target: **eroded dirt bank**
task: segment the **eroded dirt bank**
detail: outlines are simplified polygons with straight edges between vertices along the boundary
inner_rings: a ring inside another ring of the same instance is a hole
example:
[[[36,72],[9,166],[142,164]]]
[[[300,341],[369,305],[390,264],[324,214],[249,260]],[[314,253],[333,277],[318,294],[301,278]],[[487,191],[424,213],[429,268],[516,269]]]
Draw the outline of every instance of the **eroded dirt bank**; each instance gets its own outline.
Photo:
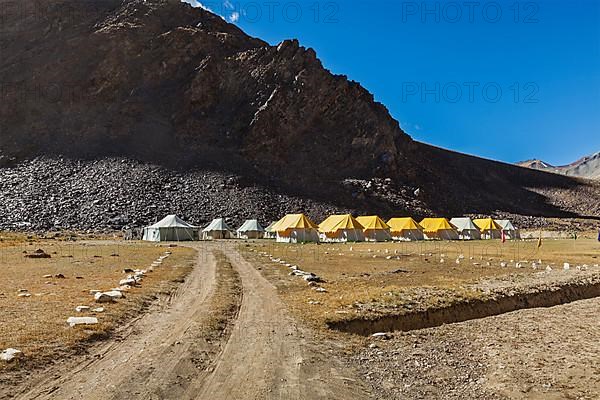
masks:
[[[400,315],[393,315],[383,316],[371,319],[361,318],[332,322],[328,324],[329,328],[344,332],[362,335],[368,335],[378,332],[405,331],[436,327],[445,324],[461,322],[498,315],[518,310],[550,307],[569,303],[575,301],[600,297],[600,276],[576,281],[545,289],[481,299],[464,302],[458,302],[447,307],[433,308],[422,311]]]

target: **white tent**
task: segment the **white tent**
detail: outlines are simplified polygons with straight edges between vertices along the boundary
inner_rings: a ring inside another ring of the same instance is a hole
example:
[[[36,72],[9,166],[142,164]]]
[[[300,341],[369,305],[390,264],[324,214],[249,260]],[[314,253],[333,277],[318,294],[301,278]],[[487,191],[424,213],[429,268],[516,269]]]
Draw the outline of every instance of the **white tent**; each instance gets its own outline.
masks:
[[[455,226],[458,232],[459,239],[464,240],[481,240],[481,234],[479,228],[472,222],[471,218],[465,217],[460,217],[458,218],[452,218],[450,221],[451,224]]]
[[[203,240],[222,239],[228,239],[232,238],[232,231],[223,218],[219,218],[213,220],[203,231]]]
[[[274,221],[266,228],[265,229],[264,236],[262,236],[266,239],[276,239],[277,233],[272,229],[273,227],[277,222],[278,221]]]
[[[516,229],[510,220],[496,220],[496,222],[502,229],[507,239],[520,239],[520,233],[518,229]]]
[[[191,241],[199,239],[199,228],[184,221],[175,215],[169,215],[153,225],[143,228],[143,240],[156,242],[163,241]]]
[[[252,239],[263,238],[264,234],[264,229],[257,220],[246,220],[242,226],[237,230],[237,234],[238,238],[247,239]]]

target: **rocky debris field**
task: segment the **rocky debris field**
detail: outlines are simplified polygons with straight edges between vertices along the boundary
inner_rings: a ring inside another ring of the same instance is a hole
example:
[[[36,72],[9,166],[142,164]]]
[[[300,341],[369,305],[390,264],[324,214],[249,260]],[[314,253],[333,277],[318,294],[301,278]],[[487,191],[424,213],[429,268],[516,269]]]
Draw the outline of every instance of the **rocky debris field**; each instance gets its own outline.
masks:
[[[161,167],[123,159],[106,159],[94,161],[76,161],[60,159],[36,158],[10,167],[0,168],[0,229],[41,230],[66,229],[89,230],[115,230],[141,227],[159,220],[168,214],[175,214],[192,223],[202,226],[216,217],[224,217],[235,228],[247,218],[258,218],[260,222],[267,225],[287,212],[296,211],[306,212],[317,220],[326,214],[338,211],[348,211],[324,203],[278,193],[256,185],[243,185],[238,176],[208,171],[179,172]]]
[[[334,213],[377,213],[386,218],[393,215],[412,215],[416,218],[436,214],[420,199],[419,188],[408,185],[393,184],[391,179],[374,178],[369,180],[348,179],[339,183],[346,193],[323,195],[294,193],[275,182],[261,183],[264,178],[253,180],[239,174],[203,169],[178,170],[158,165],[121,158],[105,158],[93,160],[79,160],[51,157],[38,157],[0,167],[0,229],[34,231],[61,230],[105,231],[135,229],[156,222],[168,214],[175,214],[192,223],[202,226],[217,217],[224,217],[232,227],[237,227],[246,219],[257,219],[265,226],[289,212],[304,212],[317,222]],[[504,213],[497,215],[513,219],[519,228],[592,229],[597,221],[562,220],[560,225],[553,219],[541,217],[528,217]],[[347,208],[348,198],[352,198],[353,208]]]

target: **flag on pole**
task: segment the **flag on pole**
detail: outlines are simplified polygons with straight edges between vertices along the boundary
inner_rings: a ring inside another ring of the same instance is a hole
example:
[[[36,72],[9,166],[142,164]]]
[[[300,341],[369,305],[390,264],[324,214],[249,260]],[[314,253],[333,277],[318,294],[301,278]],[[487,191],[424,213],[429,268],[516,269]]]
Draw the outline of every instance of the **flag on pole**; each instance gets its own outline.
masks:
[[[540,231],[539,237],[537,245],[538,250],[542,245],[542,232]]]
[[[502,243],[505,243],[506,241],[506,235],[504,229],[503,231],[502,229],[501,234]]]

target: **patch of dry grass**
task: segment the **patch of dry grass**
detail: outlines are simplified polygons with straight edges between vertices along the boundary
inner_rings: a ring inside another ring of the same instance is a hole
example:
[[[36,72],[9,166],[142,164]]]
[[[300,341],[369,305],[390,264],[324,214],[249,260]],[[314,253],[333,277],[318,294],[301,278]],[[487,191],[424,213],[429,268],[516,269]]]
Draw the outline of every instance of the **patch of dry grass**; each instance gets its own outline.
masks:
[[[262,273],[277,286],[283,298],[291,308],[305,320],[322,327],[328,322],[354,318],[359,315],[366,317],[388,313],[405,313],[417,308],[438,307],[458,301],[467,301],[482,298],[482,292],[467,287],[481,279],[504,278],[517,282],[522,281],[550,265],[555,269],[561,269],[564,262],[593,265],[600,262],[600,243],[590,239],[578,240],[545,240],[538,251],[537,241],[516,241],[503,244],[499,241],[382,243],[289,245],[262,241],[257,241],[242,249],[246,257],[261,269]],[[318,293],[299,277],[289,276],[290,269],[284,265],[271,261],[259,252],[264,252],[323,278],[326,293]],[[530,261],[522,268],[515,268],[518,261]],[[542,262],[535,271],[531,265],[532,260],[538,263],[541,258]],[[508,263],[505,268],[500,263]]]
[[[55,240],[43,240],[21,235],[2,234],[3,239],[0,243],[0,350],[10,347],[22,350],[26,356],[25,365],[42,365],[48,361],[77,350],[85,342],[105,336],[120,323],[138,314],[157,294],[171,291],[191,269],[195,253],[192,249],[179,247],[169,248],[138,242],[99,241],[95,242],[66,242]],[[167,250],[173,253],[163,264],[145,277],[141,286],[128,291],[125,298],[110,304],[96,304],[89,290],[107,290],[118,286],[119,281],[126,276],[122,269],[148,269],[153,261]],[[66,321],[69,316],[96,316],[100,324],[70,328]],[[105,307],[102,313],[76,313],[75,306]],[[52,256],[48,259],[33,259],[24,257],[39,248]],[[19,289],[25,289],[32,297],[18,297]],[[16,366],[2,363],[0,370]],[[64,275],[64,279],[57,278],[58,273]]]

